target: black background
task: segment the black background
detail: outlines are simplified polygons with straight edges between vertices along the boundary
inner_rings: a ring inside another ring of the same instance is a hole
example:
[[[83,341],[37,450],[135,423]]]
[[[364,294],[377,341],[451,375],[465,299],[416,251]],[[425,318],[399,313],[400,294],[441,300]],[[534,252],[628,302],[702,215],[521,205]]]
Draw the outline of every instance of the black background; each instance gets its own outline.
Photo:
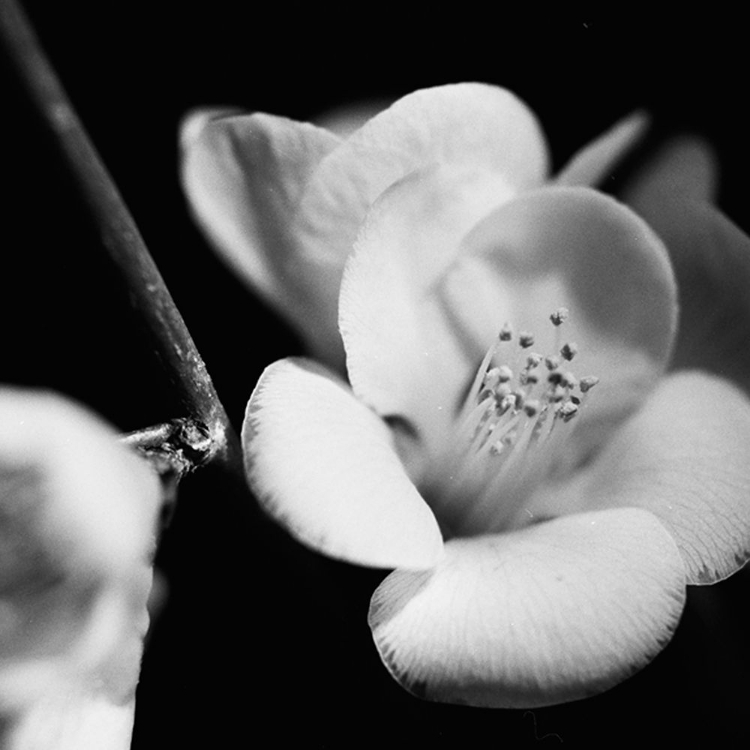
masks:
[[[510,87],[537,112],[548,136],[555,165],[620,117],[639,107],[653,112],[658,134],[684,128],[703,134],[715,145],[723,169],[721,205],[747,232],[749,221],[744,180],[749,164],[744,48],[735,18],[699,17],[662,21],[630,16],[615,21],[574,14],[553,20],[499,18],[465,8],[407,24],[402,10],[351,6],[347,14],[214,1],[178,11],[138,0],[126,3],[28,1],[25,6],[94,141],[126,199],[208,366],[231,417],[239,428],[247,398],[264,364],[302,349],[280,322],[224,269],[191,223],[178,183],[177,132],[179,120],[192,106],[230,104],[306,120],[333,105],[364,97],[396,97],[419,87],[463,80],[482,80]],[[162,542],[158,562],[171,594],[152,631],[142,674],[133,747],[360,747],[385,742],[395,746],[512,747],[652,742],[713,741],[722,747],[749,739],[745,717],[750,669],[748,582],[743,574],[710,589],[691,590],[688,609],[672,644],[643,672],[602,696],[571,705],[526,711],[493,711],[425,704],[400,690],[380,664],[365,620],[369,597],[384,571],[367,571],[330,561],[295,545],[207,469],[185,482],[177,513]],[[142,336],[127,313],[128,304],[48,140],[4,64],[2,82],[3,208],[0,241],[0,313],[2,324],[0,380],[57,389],[93,407],[124,431],[180,415]]]

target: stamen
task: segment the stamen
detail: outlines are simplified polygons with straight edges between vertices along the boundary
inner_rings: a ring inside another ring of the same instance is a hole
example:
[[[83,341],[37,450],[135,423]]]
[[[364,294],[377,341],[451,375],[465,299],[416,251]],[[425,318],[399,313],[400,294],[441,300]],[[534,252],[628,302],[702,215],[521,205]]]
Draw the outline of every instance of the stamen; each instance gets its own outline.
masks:
[[[522,354],[518,351],[532,347],[536,338],[529,332],[519,332],[516,345],[506,348],[513,339],[512,327],[506,322],[483,359],[463,407],[455,439],[459,453],[448,468],[450,480],[444,494],[465,500],[467,496],[475,496],[475,501],[460,511],[460,527],[463,534],[499,529],[513,517],[536,483],[545,477],[558,460],[558,452],[579,420],[568,426],[585,406],[585,394],[600,381],[596,376],[589,375],[579,379],[573,372],[560,368],[563,363],[570,362],[579,351],[575,343],[555,344],[555,352],[544,356],[536,351]],[[561,307],[549,317],[557,329],[570,316],[567,308]],[[457,448],[452,442],[451,452]]]
[[[591,389],[599,382],[599,378],[595,376],[586,376],[581,379],[580,384],[580,390],[584,393],[588,392]]]
[[[554,326],[560,326],[569,316],[569,309],[565,307],[561,307],[549,316]]]
[[[563,345],[560,351],[561,356],[567,361],[571,361],[577,353],[578,349],[577,344],[570,342]]]
[[[537,367],[541,362],[543,358],[542,355],[532,352],[527,356],[526,363],[526,369],[533,369]]]
[[[498,382],[504,383],[510,381],[513,377],[513,373],[511,369],[506,365],[501,365],[500,367],[492,369],[497,373]]]
[[[568,401],[561,406],[559,410],[559,414],[562,419],[567,422],[574,417],[577,413],[579,408],[576,404],[571,401]]]
[[[578,386],[579,382],[573,373],[567,371],[562,373],[561,385],[568,389],[572,389]]]

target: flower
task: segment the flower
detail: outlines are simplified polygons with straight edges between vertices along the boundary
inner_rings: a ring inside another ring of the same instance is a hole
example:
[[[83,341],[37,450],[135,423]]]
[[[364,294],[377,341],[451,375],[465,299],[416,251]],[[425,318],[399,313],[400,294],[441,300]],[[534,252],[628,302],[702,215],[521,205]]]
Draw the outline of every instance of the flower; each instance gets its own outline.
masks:
[[[474,83],[422,90],[404,98],[343,141],[328,131],[265,115],[193,118],[185,128],[184,180],[195,214],[222,253],[302,331],[319,362],[287,358],[266,368],[250,399],[242,432],[248,478],[264,508],[302,542],[326,554],[360,564],[393,569],[371,598],[370,623],[376,645],[393,676],[411,692],[428,699],[484,706],[536,706],[578,699],[609,688],[649,662],[669,640],[683,610],[686,584],[709,583],[729,575],[746,562],[750,548],[750,402],[737,384],[717,375],[737,355],[713,334],[714,310],[689,287],[697,257],[719,285],[726,279],[690,233],[692,256],[672,263],[660,235],[630,208],[590,187],[608,172],[642,130],[643,118],[631,117],[582,151],[554,180],[547,180],[547,155],[537,121],[520,101],[504,90]],[[738,235],[703,202],[704,193],[677,184],[664,216],[653,220],[674,257],[683,250],[679,218],[689,212],[727,262],[741,266]],[[650,217],[680,162],[699,169],[704,152],[677,144],[655,168],[629,187],[632,203]],[[690,325],[677,334],[678,291]],[[746,332],[747,306],[733,299]]]
[[[96,417],[60,396],[4,386],[0,391],[0,453],[2,590],[0,608],[0,708],[3,718],[3,748],[44,750],[129,748],[143,639],[148,624],[147,601],[151,585],[156,519],[161,493],[156,473],[117,442],[113,430]]]

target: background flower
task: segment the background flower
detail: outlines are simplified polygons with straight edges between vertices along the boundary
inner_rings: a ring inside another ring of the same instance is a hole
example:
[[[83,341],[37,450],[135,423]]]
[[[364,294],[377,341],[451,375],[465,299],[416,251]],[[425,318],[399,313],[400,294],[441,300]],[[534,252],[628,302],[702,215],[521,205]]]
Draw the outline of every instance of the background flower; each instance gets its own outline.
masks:
[[[151,586],[151,569],[161,492],[158,477],[148,465],[118,444],[111,428],[81,408],[57,396],[6,387],[0,390],[0,449],[2,596],[0,639],[0,711],[7,726],[2,745],[12,749],[129,748],[142,647],[148,624],[147,602]]]

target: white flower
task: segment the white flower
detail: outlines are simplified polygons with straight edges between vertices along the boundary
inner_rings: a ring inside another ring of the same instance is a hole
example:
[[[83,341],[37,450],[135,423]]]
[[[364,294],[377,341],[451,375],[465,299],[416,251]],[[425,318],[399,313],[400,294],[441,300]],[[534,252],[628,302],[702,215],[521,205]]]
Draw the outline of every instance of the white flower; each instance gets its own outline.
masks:
[[[56,395],[5,387],[0,390],[0,628],[0,710],[4,719],[4,746],[16,750],[125,750],[130,744],[142,644],[148,624],[147,600],[151,586],[156,517],[160,500],[159,478],[143,461],[118,444],[114,430],[80,407]]]
[[[221,251],[304,334],[312,352],[332,369],[306,360],[283,360],[267,368],[250,399],[243,433],[248,477],[265,509],[301,541],[327,554],[359,564],[395,568],[374,594],[369,618],[374,638],[388,669],[412,692],[431,699],[491,706],[532,706],[571,700],[606,689],[646,664],[668,642],[683,609],[686,583],[709,583],[734,572],[750,555],[750,404],[735,383],[694,369],[670,373],[688,348],[709,353],[702,370],[719,369],[738,352],[710,342],[712,327],[697,324],[677,335],[678,289],[664,241],[629,208],[588,187],[604,175],[642,126],[638,118],[626,121],[585,150],[554,180],[547,182],[545,146],[533,115],[508,92],[475,83],[420,91],[398,102],[343,141],[328,131],[265,115],[201,120],[185,140],[185,183],[196,214]],[[634,205],[646,199],[671,171],[658,170],[633,188]],[[691,321],[713,321],[713,310],[691,307],[692,289],[679,290]],[[690,273],[688,261],[676,264],[679,284]]]

